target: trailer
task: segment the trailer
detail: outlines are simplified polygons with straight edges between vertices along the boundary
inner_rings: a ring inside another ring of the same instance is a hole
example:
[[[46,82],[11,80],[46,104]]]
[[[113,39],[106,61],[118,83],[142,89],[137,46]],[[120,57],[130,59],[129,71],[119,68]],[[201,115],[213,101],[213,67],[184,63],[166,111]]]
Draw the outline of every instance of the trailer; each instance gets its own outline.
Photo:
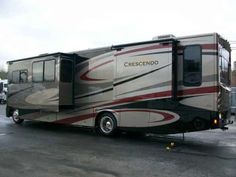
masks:
[[[8,74],[9,86],[6,115],[12,117],[15,123],[21,123],[24,119],[75,125],[96,128],[102,135],[109,136],[114,134],[117,130],[136,131],[155,133],[176,133],[197,131],[218,128],[224,129],[227,124],[232,123],[230,116],[230,75],[231,51],[229,42],[216,33],[179,37],[168,35],[156,37],[149,41],[139,42],[73,52],[69,53],[52,53],[8,62]]]

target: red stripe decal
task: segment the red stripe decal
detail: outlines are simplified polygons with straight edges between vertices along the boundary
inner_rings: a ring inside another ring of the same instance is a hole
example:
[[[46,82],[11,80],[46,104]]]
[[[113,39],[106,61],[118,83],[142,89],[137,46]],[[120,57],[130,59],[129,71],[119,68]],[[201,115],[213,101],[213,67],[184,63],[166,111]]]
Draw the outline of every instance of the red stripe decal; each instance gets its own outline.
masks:
[[[149,123],[153,123],[165,121],[168,121],[174,118],[175,118],[174,115],[164,112],[157,111],[155,112],[164,116],[164,119],[162,120],[149,122]]]
[[[166,97],[171,96],[171,91],[166,91],[162,92],[154,93],[138,96],[125,98],[114,101],[114,102],[103,105],[101,106],[110,105],[119,104],[123,103],[132,102],[136,101],[151,98],[149,99],[153,98],[162,97]]]
[[[162,45],[158,44],[160,45],[155,45],[141,48],[135,49],[130,50],[122,52],[115,54],[115,56],[118,56],[131,53],[143,51],[150,50],[158,49],[169,48],[173,46],[170,44],[165,44],[167,45],[160,44]]]
[[[120,99],[117,100],[113,102],[102,105],[99,106],[106,106],[110,105],[121,104],[125,103],[138,101],[148,99],[158,98],[163,97],[171,97],[171,91],[163,91],[165,92],[160,92],[154,93],[143,95],[131,97]],[[209,93],[213,93],[218,91],[218,87],[216,86],[213,86],[209,87],[205,87],[189,89],[178,91],[178,96],[193,95],[198,94]]]
[[[101,79],[91,78],[88,76],[87,75],[92,71],[106,64],[113,62],[113,60],[109,60],[109,61],[103,63],[96,66],[95,66],[89,70],[85,72],[85,73],[80,76],[81,81],[82,80],[91,81],[98,81],[107,80],[105,79]]]
[[[114,54],[116,55],[114,56],[118,56],[131,53],[143,51],[150,50],[158,49],[169,48],[173,46],[170,44],[166,45],[162,45],[158,44],[160,45],[155,45],[141,48],[135,49],[130,50]],[[216,50],[218,49],[218,45],[216,44],[202,44],[201,47],[202,45],[202,49],[211,50]],[[184,46],[178,46],[178,49],[181,50],[182,50]]]
[[[96,115],[95,113],[91,113],[91,114],[84,115],[71,117],[62,119],[60,120],[54,121],[54,123],[65,124],[70,124],[81,121],[95,117]]]
[[[209,50],[217,50],[218,49],[218,45],[214,43],[210,44],[200,44],[202,48],[202,49]],[[184,50],[184,47],[186,46],[178,46],[178,50]]]
[[[171,91],[163,91],[165,92],[160,92],[154,93],[138,96],[121,99],[114,101],[114,102],[101,105],[97,106],[98,107],[111,105],[120,104],[126,103],[133,102],[146,99],[151,99],[161,97],[170,97],[171,95]],[[180,91],[178,91],[178,96],[193,95],[198,94],[211,93],[218,92],[218,87],[216,86],[212,86],[210,87],[206,87],[189,89]],[[55,121],[53,122],[57,123],[66,124],[70,124],[88,119],[95,117],[96,117],[96,113],[91,113],[84,115],[71,117]],[[174,118],[174,116],[168,113],[164,112],[156,111],[140,110],[136,110],[136,111],[151,112],[160,114],[164,116],[164,119],[165,121],[170,120]],[[115,112],[122,112],[122,110],[119,110]],[[131,110],[126,110],[129,111],[133,111]]]
[[[191,95],[198,94],[207,93],[211,93],[218,92],[218,88],[217,86],[214,86],[210,87],[204,87],[189,89],[178,91],[178,96]]]
[[[203,44],[201,45],[203,49],[210,50],[217,50],[218,49],[218,45],[216,44]]]

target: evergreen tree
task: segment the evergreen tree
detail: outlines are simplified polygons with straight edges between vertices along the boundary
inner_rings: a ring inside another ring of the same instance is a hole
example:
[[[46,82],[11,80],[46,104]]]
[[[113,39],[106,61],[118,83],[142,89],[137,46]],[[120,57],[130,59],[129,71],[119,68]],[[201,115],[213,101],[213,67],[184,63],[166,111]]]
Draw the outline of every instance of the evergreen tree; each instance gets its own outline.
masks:
[[[3,81],[3,79],[7,79],[7,72],[3,70],[0,70],[0,77]]]

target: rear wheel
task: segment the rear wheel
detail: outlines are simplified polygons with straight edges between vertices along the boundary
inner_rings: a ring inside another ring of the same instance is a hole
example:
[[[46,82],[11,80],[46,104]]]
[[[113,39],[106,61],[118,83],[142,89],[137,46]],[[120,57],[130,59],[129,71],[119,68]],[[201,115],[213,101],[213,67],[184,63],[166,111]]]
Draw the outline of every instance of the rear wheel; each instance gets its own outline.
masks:
[[[105,136],[111,136],[115,134],[117,129],[117,123],[116,118],[112,115],[114,114],[109,113],[106,113],[102,114],[99,118],[97,126],[99,133]]]
[[[13,112],[12,117],[13,121],[17,124],[21,124],[24,120],[25,119],[21,119],[19,115],[19,110],[17,109],[16,108]]]
[[[196,131],[197,130],[198,132],[198,130],[202,130],[206,129],[206,124],[205,120],[204,120],[200,118],[196,118],[195,120],[194,118],[193,125]]]

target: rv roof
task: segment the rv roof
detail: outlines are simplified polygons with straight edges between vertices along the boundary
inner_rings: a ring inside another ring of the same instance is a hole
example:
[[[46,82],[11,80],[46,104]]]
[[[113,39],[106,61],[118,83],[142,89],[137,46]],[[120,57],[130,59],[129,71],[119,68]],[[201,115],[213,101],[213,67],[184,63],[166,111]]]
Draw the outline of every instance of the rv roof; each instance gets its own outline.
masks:
[[[20,61],[32,59],[37,58],[50,56],[54,55],[58,56],[56,55],[72,55],[72,54],[57,52],[56,53],[52,53],[48,54],[47,53],[45,54],[39,54],[41,55],[31,57],[19,59],[8,61],[7,62],[7,63]]]
[[[112,46],[112,49],[117,49],[125,47],[133,46],[138,45],[148,44],[155,43],[160,42],[158,43],[173,42],[177,42],[177,40],[173,38],[166,38],[168,39],[153,40],[146,41],[133,43],[124,44]]]
[[[100,54],[106,53],[110,51],[111,51],[111,47],[101,47],[103,48],[98,48],[90,49],[82,50],[78,51],[70,52],[72,54],[76,54],[80,56],[81,57],[87,58],[91,58],[95,56],[102,55]]]
[[[206,34],[194,35],[190,36],[186,36],[174,38],[169,38],[153,40],[138,42],[124,44],[116,45],[109,47],[105,47],[90,49],[77,51],[66,53],[57,52],[57,53],[46,54],[42,54],[37,56],[26,58],[9,61],[6,63],[13,62],[31,59],[35,58],[48,56],[55,55],[69,55],[76,54],[81,57],[85,59],[88,59],[108,52],[114,50],[120,49],[126,47],[138,45],[148,44],[155,43],[160,42],[158,43],[173,42],[179,42],[177,41],[186,38],[191,38],[204,36],[215,35],[219,35],[216,33],[208,33]]]
[[[181,39],[190,38],[195,38],[207,36],[220,35],[217,33],[204,33],[204,34],[190,35],[177,37],[177,39]]]

